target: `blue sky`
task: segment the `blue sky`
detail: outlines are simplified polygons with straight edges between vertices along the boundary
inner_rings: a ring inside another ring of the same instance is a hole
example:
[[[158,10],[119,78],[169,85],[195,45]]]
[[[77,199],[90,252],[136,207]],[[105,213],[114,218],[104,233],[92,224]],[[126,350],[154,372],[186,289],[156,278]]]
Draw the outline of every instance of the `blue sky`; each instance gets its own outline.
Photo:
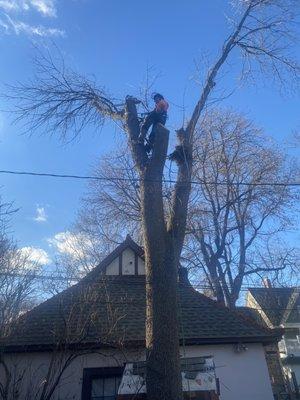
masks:
[[[187,111],[191,110],[200,89],[192,78],[195,74],[195,60],[199,61],[201,70],[201,53],[206,52],[213,60],[217,55],[223,39],[229,33],[225,15],[230,12],[227,0],[190,0],[186,2],[179,0],[151,1],[125,0],[0,0],[0,45],[1,49],[0,84],[21,82],[31,78],[34,72],[32,61],[35,52],[33,44],[44,46],[54,41],[64,55],[67,64],[80,73],[95,76],[99,83],[104,85],[117,97],[123,98],[125,94],[136,93],[146,73],[147,65],[154,66],[160,76],[155,88],[166,95],[171,104],[169,126],[176,129],[182,118],[181,107],[184,98]],[[49,240],[67,229],[75,219],[80,200],[86,189],[85,183],[78,181],[0,175],[0,182],[5,200],[13,200],[20,210],[13,218],[11,229],[21,246],[31,246],[42,249],[51,255]],[[82,133],[82,137],[68,145],[63,145],[58,138],[43,136],[43,130],[32,136],[20,134],[22,130],[19,125],[13,125],[11,116],[2,112],[0,116],[0,169],[22,170],[44,172],[79,174],[89,174],[96,159],[114,148],[121,134],[109,125],[100,130],[88,129]],[[259,83],[254,86],[245,86],[223,103],[247,114],[270,135],[280,142],[284,142],[300,124],[299,95],[281,95],[273,87]],[[236,86],[235,65],[235,56],[226,67],[226,72],[222,79],[222,86],[229,90]],[[1,110],[7,105],[2,99]]]

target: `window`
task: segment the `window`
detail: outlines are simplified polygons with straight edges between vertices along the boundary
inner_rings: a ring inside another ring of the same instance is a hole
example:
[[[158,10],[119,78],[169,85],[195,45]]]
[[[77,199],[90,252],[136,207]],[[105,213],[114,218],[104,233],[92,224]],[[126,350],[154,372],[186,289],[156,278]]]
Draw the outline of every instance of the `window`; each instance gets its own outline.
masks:
[[[82,400],[116,400],[118,392],[119,386],[121,382],[123,372],[123,368],[118,367],[114,368],[98,368],[84,369],[83,373],[82,396]]]
[[[285,339],[297,339],[297,335],[299,335],[300,331],[299,332],[299,328],[285,328],[284,335]]]

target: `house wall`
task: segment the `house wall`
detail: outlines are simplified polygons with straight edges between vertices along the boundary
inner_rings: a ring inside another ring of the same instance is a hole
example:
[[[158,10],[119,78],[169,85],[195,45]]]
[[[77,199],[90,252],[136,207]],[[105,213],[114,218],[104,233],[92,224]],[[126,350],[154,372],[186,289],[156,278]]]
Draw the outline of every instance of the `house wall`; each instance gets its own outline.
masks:
[[[213,356],[216,368],[216,375],[220,382],[221,400],[272,400],[273,398],[269,376],[262,345],[258,344],[249,344],[246,351],[236,353],[234,345],[188,346],[181,350],[181,357]],[[114,352],[102,351],[98,354],[91,354],[77,357],[65,372],[53,396],[52,400],[81,400],[83,368],[91,368],[108,367],[122,365],[126,362],[142,360],[144,356],[144,351]],[[10,400],[26,399],[26,393],[31,390],[36,392],[44,380],[51,357],[51,353],[23,353],[6,355],[5,360],[11,370],[17,372],[25,374],[19,391],[22,395],[18,398],[15,394]],[[53,371],[59,371],[59,365],[67,355],[63,357],[57,355],[53,359],[55,367]],[[1,369],[0,379],[3,384],[3,369]],[[33,398],[31,393],[28,398]]]
[[[240,353],[235,353],[233,345],[205,346],[188,347],[185,352],[186,357],[200,356],[209,355],[213,355],[216,368],[216,375],[220,382],[221,400],[273,400],[273,396],[263,346],[259,344],[247,344],[248,350]]]
[[[280,394],[287,392],[288,390],[285,371],[282,366],[281,359],[282,356],[281,351],[284,344],[283,339],[279,344],[279,349],[277,344],[273,344],[265,347],[265,355],[272,385],[272,389],[275,396],[279,398]],[[275,328],[257,301],[248,290],[246,297],[246,306],[257,310],[265,324],[271,329]]]

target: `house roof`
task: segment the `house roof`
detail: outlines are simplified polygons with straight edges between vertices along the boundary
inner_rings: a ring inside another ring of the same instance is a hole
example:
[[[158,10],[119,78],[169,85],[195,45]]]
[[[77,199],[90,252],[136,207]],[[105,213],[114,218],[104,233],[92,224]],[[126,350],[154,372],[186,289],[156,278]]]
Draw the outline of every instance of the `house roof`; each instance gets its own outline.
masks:
[[[255,300],[258,305],[267,317],[273,326],[278,326],[287,322],[299,322],[299,314],[297,308],[300,305],[299,288],[249,288],[248,290]]]
[[[262,317],[258,310],[250,307],[244,306],[241,306],[237,307],[236,311],[245,317],[245,318],[253,320],[260,325],[261,325],[264,327],[268,327],[268,326],[265,321]]]
[[[44,302],[19,318],[16,324],[12,326],[10,335],[1,341],[5,351],[16,351],[48,349],[56,345],[80,346],[93,345],[97,346],[126,345],[144,345],[145,333],[145,277],[136,275],[128,276],[106,276],[103,272],[106,266],[125,249],[129,246],[142,257],[142,249],[128,238],[96,268],[77,284]],[[179,282],[179,286],[181,337],[186,344],[252,342],[267,343],[278,340],[278,334],[224,307],[195,290],[191,285],[184,282]]]

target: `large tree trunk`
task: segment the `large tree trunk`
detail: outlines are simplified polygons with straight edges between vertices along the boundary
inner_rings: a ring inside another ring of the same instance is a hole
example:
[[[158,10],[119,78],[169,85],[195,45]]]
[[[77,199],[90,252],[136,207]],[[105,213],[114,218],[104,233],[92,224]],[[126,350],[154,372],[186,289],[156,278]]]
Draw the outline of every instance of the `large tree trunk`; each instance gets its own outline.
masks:
[[[162,126],[158,126],[156,133],[156,145],[152,156],[141,175],[141,193],[142,215],[146,268],[146,334],[147,368],[146,383],[148,400],[182,400],[181,379],[179,357],[179,343],[177,303],[177,278],[178,264],[175,256],[174,245],[167,230],[164,215],[162,188],[162,177],[167,151],[169,132]]]
[[[126,101],[126,128],[133,158],[140,176],[142,219],[146,267],[146,337],[147,359],[146,365],[147,371],[146,378],[147,400],[182,400],[182,386],[179,357],[178,295],[177,288],[179,261],[185,234],[189,196],[191,188],[192,154],[192,132],[181,129],[177,133],[179,144],[173,154],[173,159],[178,165],[177,181],[174,188],[170,214],[166,215],[164,208],[162,179],[167,153],[169,137],[169,132],[163,125],[159,124],[155,127],[156,131],[155,141],[152,154],[148,156],[143,145],[138,140],[140,130],[136,107],[135,99],[128,97]]]

